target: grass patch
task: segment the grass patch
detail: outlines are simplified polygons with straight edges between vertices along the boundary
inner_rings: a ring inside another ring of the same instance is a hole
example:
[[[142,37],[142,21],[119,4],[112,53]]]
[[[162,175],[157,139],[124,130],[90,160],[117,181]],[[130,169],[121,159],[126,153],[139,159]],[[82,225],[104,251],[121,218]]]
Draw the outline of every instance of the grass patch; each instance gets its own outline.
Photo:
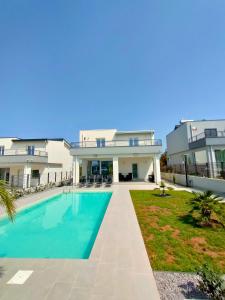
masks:
[[[205,263],[217,270],[225,273],[225,230],[219,227],[213,228],[200,228],[188,213],[191,209],[190,200],[193,196],[191,193],[184,191],[169,191],[170,197],[163,198],[158,196],[160,192],[155,190],[151,191],[132,190],[130,192],[133,202],[149,258],[152,266],[154,270],[173,271],[181,271],[190,272],[195,271]]]

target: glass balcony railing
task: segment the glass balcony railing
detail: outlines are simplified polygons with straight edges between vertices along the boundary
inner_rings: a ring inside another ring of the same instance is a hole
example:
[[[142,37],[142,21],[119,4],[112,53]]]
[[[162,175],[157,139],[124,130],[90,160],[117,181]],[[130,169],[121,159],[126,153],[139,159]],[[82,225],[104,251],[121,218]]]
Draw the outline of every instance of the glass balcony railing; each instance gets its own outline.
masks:
[[[209,138],[218,138],[225,137],[225,131],[218,131],[212,134],[208,134],[204,132],[201,133],[189,139],[189,143],[195,142],[202,139]]]
[[[162,141],[159,139],[149,139],[147,140],[137,140],[134,142],[135,141],[125,140],[120,140],[104,141],[104,143],[100,143],[97,141],[90,141],[76,142],[72,142],[71,145],[72,148],[96,148],[115,147],[133,147],[152,146],[160,146],[162,145]]]
[[[0,156],[12,156],[23,155],[36,156],[40,156],[44,157],[48,156],[48,153],[45,151],[39,150],[29,151],[26,149],[5,149],[0,152]]]

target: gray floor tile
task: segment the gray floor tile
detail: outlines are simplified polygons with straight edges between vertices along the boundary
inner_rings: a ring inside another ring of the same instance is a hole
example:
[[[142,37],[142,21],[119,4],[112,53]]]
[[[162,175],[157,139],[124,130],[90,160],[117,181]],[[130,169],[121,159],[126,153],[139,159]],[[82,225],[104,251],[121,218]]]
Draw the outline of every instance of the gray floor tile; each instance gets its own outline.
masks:
[[[70,295],[69,300],[89,300],[90,298],[90,290],[88,289],[77,288],[73,288]]]
[[[59,283],[56,283],[47,295],[47,296],[46,300],[58,300],[62,299],[64,300],[68,300],[71,293],[72,288],[72,284],[66,283],[61,282],[63,283],[57,282]]]

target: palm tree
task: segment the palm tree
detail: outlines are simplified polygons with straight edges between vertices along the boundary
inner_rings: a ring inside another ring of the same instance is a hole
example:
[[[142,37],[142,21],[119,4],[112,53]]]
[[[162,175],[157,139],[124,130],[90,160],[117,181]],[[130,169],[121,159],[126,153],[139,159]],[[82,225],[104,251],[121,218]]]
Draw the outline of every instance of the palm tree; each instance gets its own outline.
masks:
[[[15,205],[14,200],[15,200],[14,196],[8,191],[6,182],[2,180],[0,180],[0,207],[1,205],[4,209],[5,208],[7,214],[10,220],[13,221],[16,212]]]
[[[201,221],[204,225],[210,225],[212,221],[212,214],[217,215],[215,216],[220,217],[222,215],[222,211],[221,202],[223,199],[216,195],[215,195],[210,191],[204,191],[206,192],[199,193],[193,192],[194,196],[191,200],[191,203],[193,206],[192,210],[189,212],[193,213],[195,211],[199,212]],[[223,225],[221,221],[220,223]]]

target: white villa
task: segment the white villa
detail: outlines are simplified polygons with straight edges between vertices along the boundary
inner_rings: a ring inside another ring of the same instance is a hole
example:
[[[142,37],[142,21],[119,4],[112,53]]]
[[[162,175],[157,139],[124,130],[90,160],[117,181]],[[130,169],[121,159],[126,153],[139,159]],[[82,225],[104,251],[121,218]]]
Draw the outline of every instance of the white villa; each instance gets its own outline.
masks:
[[[72,176],[72,158],[70,154],[70,144],[65,140],[61,138],[57,139],[31,139],[9,138],[0,138],[0,179],[6,180],[11,186],[27,188],[36,186],[40,184],[46,184],[51,182],[55,183],[68,178]]]
[[[188,164],[195,165],[207,165],[209,172],[208,177],[218,177],[224,169],[225,163],[225,120],[201,120],[197,121],[189,120],[182,120],[179,125],[175,126],[174,130],[167,135],[167,143],[168,163],[170,166],[177,165],[184,163],[185,155]]]
[[[101,130],[81,130],[79,142],[71,144],[71,154],[73,157],[73,183],[78,185],[81,175],[87,177],[91,175],[112,175],[114,184],[120,181],[148,181],[150,177],[157,183],[159,183],[161,179],[160,174],[160,156],[162,145],[161,140],[154,139],[154,130],[132,131],[118,131],[115,129]]]

